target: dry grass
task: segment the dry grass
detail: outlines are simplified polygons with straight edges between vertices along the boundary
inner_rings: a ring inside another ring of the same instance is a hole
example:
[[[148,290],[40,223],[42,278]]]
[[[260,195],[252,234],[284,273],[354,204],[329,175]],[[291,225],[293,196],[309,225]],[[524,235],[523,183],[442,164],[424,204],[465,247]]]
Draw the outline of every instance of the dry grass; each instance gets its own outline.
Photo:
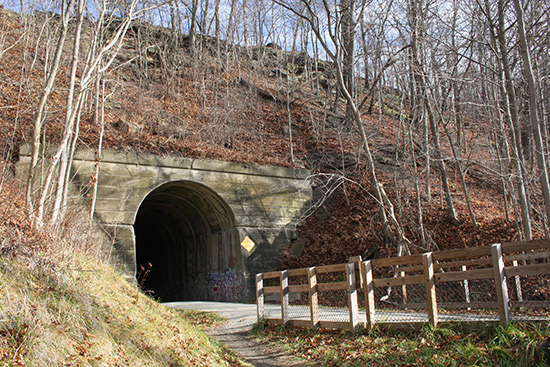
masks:
[[[459,367],[476,366],[525,367],[550,366],[550,350],[547,345],[550,335],[550,328],[548,324],[536,324],[514,323],[505,328],[498,325],[487,325],[486,329],[474,331],[459,324],[444,324],[435,328],[427,326],[417,329],[407,330],[376,328],[369,330],[361,330],[356,332],[324,329],[317,330],[295,327],[285,327],[258,323],[253,330],[253,335],[263,343],[271,343],[283,347],[294,355],[322,366],[373,367],[399,366],[403,367],[420,366]]]
[[[87,252],[83,243],[87,243],[85,230],[67,225],[62,237],[55,233],[34,233],[28,225],[17,189],[17,182],[4,180],[0,197],[0,323],[0,366],[59,366],[63,365],[118,366],[223,366],[237,364],[232,356],[227,356],[220,346],[216,345],[201,331],[176,312],[168,309],[142,294],[119,273],[96,256],[97,248]],[[78,243],[78,248],[71,244]]]

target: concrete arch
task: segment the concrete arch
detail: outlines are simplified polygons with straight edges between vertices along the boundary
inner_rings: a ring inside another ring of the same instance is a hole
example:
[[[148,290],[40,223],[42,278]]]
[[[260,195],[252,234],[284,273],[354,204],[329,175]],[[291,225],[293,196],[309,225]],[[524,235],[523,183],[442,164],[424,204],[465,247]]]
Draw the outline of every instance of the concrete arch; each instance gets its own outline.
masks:
[[[245,297],[244,269],[241,256],[239,236],[234,215],[230,207],[216,192],[205,185],[190,181],[176,181],[163,184],[152,190],[141,202],[135,216],[134,227],[136,250],[136,262],[139,282],[147,273],[142,286],[164,301],[191,300],[240,301]]]

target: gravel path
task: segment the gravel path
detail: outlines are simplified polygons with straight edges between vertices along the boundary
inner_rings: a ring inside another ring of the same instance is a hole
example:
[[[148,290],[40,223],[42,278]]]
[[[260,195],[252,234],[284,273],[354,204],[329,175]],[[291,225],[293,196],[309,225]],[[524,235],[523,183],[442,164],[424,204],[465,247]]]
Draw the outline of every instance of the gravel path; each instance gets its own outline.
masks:
[[[167,307],[215,312],[229,321],[222,326],[212,329],[208,333],[217,340],[221,342],[252,365],[259,367],[275,367],[314,366],[316,365],[297,360],[280,348],[277,348],[256,342],[251,338],[247,336],[248,332],[256,321],[256,306],[252,304],[239,304],[195,301],[197,302],[180,302],[164,303]]]

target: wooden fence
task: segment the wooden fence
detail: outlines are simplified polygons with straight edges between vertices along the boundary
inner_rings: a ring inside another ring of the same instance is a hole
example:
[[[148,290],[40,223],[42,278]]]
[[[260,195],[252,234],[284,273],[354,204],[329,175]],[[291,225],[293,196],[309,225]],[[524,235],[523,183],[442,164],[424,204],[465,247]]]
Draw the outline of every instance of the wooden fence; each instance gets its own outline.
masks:
[[[363,292],[364,322],[366,327],[371,327],[376,324],[375,289],[380,288],[399,288],[401,300],[400,308],[408,310],[422,309],[426,310],[428,322],[432,325],[437,325],[440,319],[439,308],[446,307],[469,310],[473,308],[489,310],[497,314],[501,324],[506,325],[511,319],[510,309],[521,310],[526,307],[543,309],[542,317],[548,319],[550,304],[548,297],[537,300],[523,301],[521,277],[550,274],[550,239],[523,242],[508,243],[464,249],[426,253],[408,256],[361,261],[360,257],[351,258],[349,263],[270,272],[256,275],[257,314],[259,319],[266,318],[269,322],[291,324],[312,327],[345,328],[354,329],[360,325],[358,292]],[[333,290],[344,291],[346,295],[346,321],[335,321],[320,319],[319,293]],[[496,293],[496,302],[478,301],[470,299],[469,282],[485,279],[490,281]],[[461,286],[462,302],[442,302],[438,305],[436,286],[447,282],[459,282]],[[291,319],[289,297],[291,293],[305,294],[307,301],[300,307],[309,309],[308,316],[297,319]],[[280,318],[265,317],[266,297],[277,297],[280,308]],[[408,299],[407,286],[422,285],[424,302],[412,302]],[[514,293],[515,301],[511,301],[509,297],[510,283]],[[323,274],[328,274],[324,282],[317,280]]]

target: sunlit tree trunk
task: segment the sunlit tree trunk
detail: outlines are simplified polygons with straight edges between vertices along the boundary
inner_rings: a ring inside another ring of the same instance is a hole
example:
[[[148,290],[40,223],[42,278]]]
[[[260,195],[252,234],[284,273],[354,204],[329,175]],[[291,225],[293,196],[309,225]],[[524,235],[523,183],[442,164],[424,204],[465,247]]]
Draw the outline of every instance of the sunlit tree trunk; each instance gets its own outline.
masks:
[[[409,24],[411,31],[411,57],[414,80],[415,85],[420,94],[415,97],[420,99],[425,112],[434,148],[434,154],[438,170],[440,174],[442,187],[444,192],[447,212],[447,219],[453,224],[458,225],[459,223],[454,206],[448,181],[447,171],[444,162],[439,136],[438,120],[434,114],[434,106],[432,106],[432,100],[428,91],[428,87],[421,53],[423,33],[423,21],[422,17],[423,5],[422,0],[410,0],[408,12]]]
[[[525,238],[528,240],[532,239],[531,218],[525,183],[523,163],[523,152],[519,126],[519,118],[517,108],[516,96],[508,55],[505,32],[506,27],[504,14],[505,8],[505,0],[499,0],[498,5],[498,21],[495,25],[490,12],[490,2],[486,0],[485,3],[486,12],[491,28],[496,30],[496,36],[491,30],[490,34],[498,51],[500,75],[502,85],[501,91],[505,105],[505,113],[508,122],[510,134],[512,138],[511,151],[511,156],[516,172],[516,182],[521,210],[522,221],[521,222]]]
[[[42,218],[37,218],[36,215],[34,201],[34,188],[35,172],[40,156],[40,142],[44,116],[46,105],[53,88],[59,68],[61,59],[68,30],[68,24],[71,17],[72,9],[74,5],[74,0],[71,0],[67,3],[62,4],[61,29],[56,47],[55,54],[51,67],[48,71],[46,79],[46,83],[39,101],[33,126],[33,130],[31,144],[31,160],[27,177],[26,196],[26,203],[28,212],[33,218],[33,224],[38,227],[42,225]]]
[[[355,99],[355,78],[354,67],[355,45],[356,27],[355,14],[356,12],[354,0],[341,0],[342,24],[342,50],[343,54],[342,61],[342,67],[344,83],[347,90],[353,99]],[[348,100],[346,107],[346,113],[349,119],[353,120],[353,112],[352,107]]]
[[[199,0],[192,0],[191,7],[191,22],[189,32],[189,37],[190,49],[192,53],[196,53],[196,46],[197,24],[197,16],[199,4]]]
[[[526,36],[524,16],[523,8],[520,0],[514,0],[514,5],[517,15],[517,20],[520,51],[523,61],[525,79],[527,80],[529,108],[529,115],[532,127],[534,140],[535,140],[536,155],[538,166],[538,175],[540,184],[542,191],[547,221],[550,221],[550,189],[545,151],[538,114],[536,85]]]
[[[352,94],[347,88],[344,76],[344,71],[343,54],[345,46],[341,42],[339,25],[344,15],[338,12],[332,13],[330,5],[324,0],[324,7],[327,17],[328,32],[332,45],[327,42],[326,34],[319,23],[319,19],[316,12],[311,6],[310,2],[302,1],[307,14],[298,13],[293,6],[282,1],[274,0],[280,5],[291,11],[309,23],[314,34],[326,53],[334,63],[336,70],[336,76],[338,87],[346,101],[353,115],[353,120],[359,132],[366,161],[368,173],[370,178],[370,188],[379,208],[379,214],[383,227],[386,240],[396,247],[398,254],[407,253],[410,242],[406,237],[402,227],[395,215],[394,208],[377,177],[375,163],[359,109]]]
[[[84,15],[84,0],[79,0],[78,4],[76,30],[75,30],[69,87],[67,98],[64,136],[60,145],[61,154],[57,182],[57,186],[54,203],[52,208],[51,225],[55,224],[58,218],[63,197],[64,186],[67,181],[66,178],[69,174],[69,164],[70,147],[74,131],[74,126],[76,119],[73,119],[73,114],[77,115],[81,106],[80,100],[75,107],[74,102],[74,95],[77,82],[77,71],[80,58],[80,46],[82,26]],[[52,166],[57,162],[54,159]],[[39,203],[43,206],[45,203]]]

